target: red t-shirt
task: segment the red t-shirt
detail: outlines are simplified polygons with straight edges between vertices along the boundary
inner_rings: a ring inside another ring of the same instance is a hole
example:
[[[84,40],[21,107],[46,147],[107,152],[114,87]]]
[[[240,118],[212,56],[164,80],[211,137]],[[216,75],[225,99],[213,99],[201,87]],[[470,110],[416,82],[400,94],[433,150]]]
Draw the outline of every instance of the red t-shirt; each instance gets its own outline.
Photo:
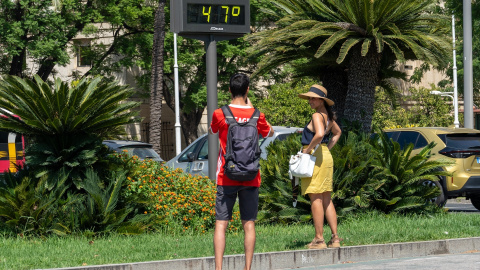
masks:
[[[226,152],[228,125],[224,115],[222,109],[218,109],[214,111],[211,124],[211,131],[214,133],[219,133],[220,147],[216,173],[217,185],[228,186],[253,186],[260,187],[261,180],[260,171],[257,175],[256,178],[250,181],[238,181],[230,180],[224,173],[224,167],[225,161],[224,156]],[[230,104],[229,106],[236,121],[242,123],[248,121],[254,112],[254,108],[248,106],[234,105]],[[264,137],[268,136],[270,131],[270,127],[265,118],[265,114],[261,113],[257,123],[258,133]]]

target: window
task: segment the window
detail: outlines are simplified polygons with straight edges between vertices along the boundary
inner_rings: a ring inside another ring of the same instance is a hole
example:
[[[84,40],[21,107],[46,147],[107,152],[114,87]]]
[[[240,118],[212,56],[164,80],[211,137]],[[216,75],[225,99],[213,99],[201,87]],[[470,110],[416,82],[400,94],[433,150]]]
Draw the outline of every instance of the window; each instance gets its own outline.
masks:
[[[290,134],[291,136],[291,133],[287,133],[285,134],[281,134],[276,137],[276,140],[281,141],[285,140]]]
[[[208,160],[208,138],[204,143],[202,147],[201,147],[197,157],[198,160]]]
[[[414,149],[416,149],[424,147],[428,145],[428,143],[424,136],[420,134],[419,135],[417,141],[414,147]]]
[[[185,151],[185,153],[178,158],[178,162],[187,162],[189,161],[188,156],[188,154],[194,152],[195,146],[197,145],[192,145],[194,146],[189,147],[187,151]]]
[[[480,134],[476,133],[464,133],[460,134],[450,134],[446,135],[446,143],[447,147],[462,149],[476,149],[480,148]]]
[[[92,65],[93,53],[91,48],[91,44],[90,40],[84,40],[82,41],[78,41],[76,44],[77,62],[77,66],[80,67],[89,67]]]
[[[402,131],[398,137],[397,141],[400,145],[401,149],[403,149],[410,144],[413,144],[415,149],[419,147],[416,147],[417,138],[419,137],[419,133],[418,132],[410,131]]]
[[[190,145],[190,147],[185,151],[183,155],[182,155],[178,158],[178,162],[189,162],[189,158],[188,157],[190,153],[196,154],[198,151],[199,146],[203,145],[204,141],[206,141],[207,137],[206,135],[205,138],[194,143]]]
[[[386,136],[394,141],[397,141],[398,137],[400,133],[401,132],[395,131],[397,132],[385,132]]]

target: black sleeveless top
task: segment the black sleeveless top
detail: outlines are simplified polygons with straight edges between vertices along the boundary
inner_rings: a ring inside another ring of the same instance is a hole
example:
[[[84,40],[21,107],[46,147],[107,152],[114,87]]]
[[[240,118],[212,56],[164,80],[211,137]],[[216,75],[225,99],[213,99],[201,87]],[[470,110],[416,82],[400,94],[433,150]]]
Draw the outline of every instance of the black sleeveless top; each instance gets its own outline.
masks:
[[[308,127],[309,121],[305,126],[303,131],[301,141],[302,145],[309,145],[313,138],[315,134],[315,132],[311,131]],[[328,143],[329,139],[330,132],[329,132],[325,134],[321,142],[321,144],[326,143]],[[325,123],[325,119],[321,113],[321,115]]]

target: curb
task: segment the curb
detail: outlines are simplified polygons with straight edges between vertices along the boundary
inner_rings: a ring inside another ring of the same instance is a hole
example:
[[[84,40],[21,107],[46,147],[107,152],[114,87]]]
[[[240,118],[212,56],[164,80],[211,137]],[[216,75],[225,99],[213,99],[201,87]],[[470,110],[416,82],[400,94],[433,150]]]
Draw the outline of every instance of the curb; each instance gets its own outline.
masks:
[[[444,240],[398,243],[354,246],[349,246],[336,249],[312,250],[302,250],[262,253],[256,253],[253,258],[252,269],[273,270],[288,269],[346,263],[410,257],[419,257],[432,255],[465,253],[478,252],[480,249],[480,237],[475,237],[471,238],[449,239]],[[151,269],[160,270],[182,269],[189,270],[206,270],[215,268],[214,257],[196,258],[145,262],[91,266],[72,267],[66,268],[54,268],[57,270],[147,270]],[[224,257],[223,268],[231,270],[242,270],[244,266],[244,255],[229,255]]]

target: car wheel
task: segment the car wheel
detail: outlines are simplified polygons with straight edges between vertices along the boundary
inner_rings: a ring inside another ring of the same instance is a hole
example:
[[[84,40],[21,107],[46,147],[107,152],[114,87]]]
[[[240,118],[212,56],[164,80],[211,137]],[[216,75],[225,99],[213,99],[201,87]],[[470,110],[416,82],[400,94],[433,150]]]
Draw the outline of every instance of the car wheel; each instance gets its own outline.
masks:
[[[470,200],[473,206],[478,210],[480,210],[480,194],[476,194],[476,195],[470,197]]]
[[[426,181],[422,183],[424,184],[422,185],[433,186],[431,187],[436,186],[440,189],[440,194],[432,200],[437,206],[442,207],[446,204],[446,198],[444,190],[440,182],[441,181]]]

